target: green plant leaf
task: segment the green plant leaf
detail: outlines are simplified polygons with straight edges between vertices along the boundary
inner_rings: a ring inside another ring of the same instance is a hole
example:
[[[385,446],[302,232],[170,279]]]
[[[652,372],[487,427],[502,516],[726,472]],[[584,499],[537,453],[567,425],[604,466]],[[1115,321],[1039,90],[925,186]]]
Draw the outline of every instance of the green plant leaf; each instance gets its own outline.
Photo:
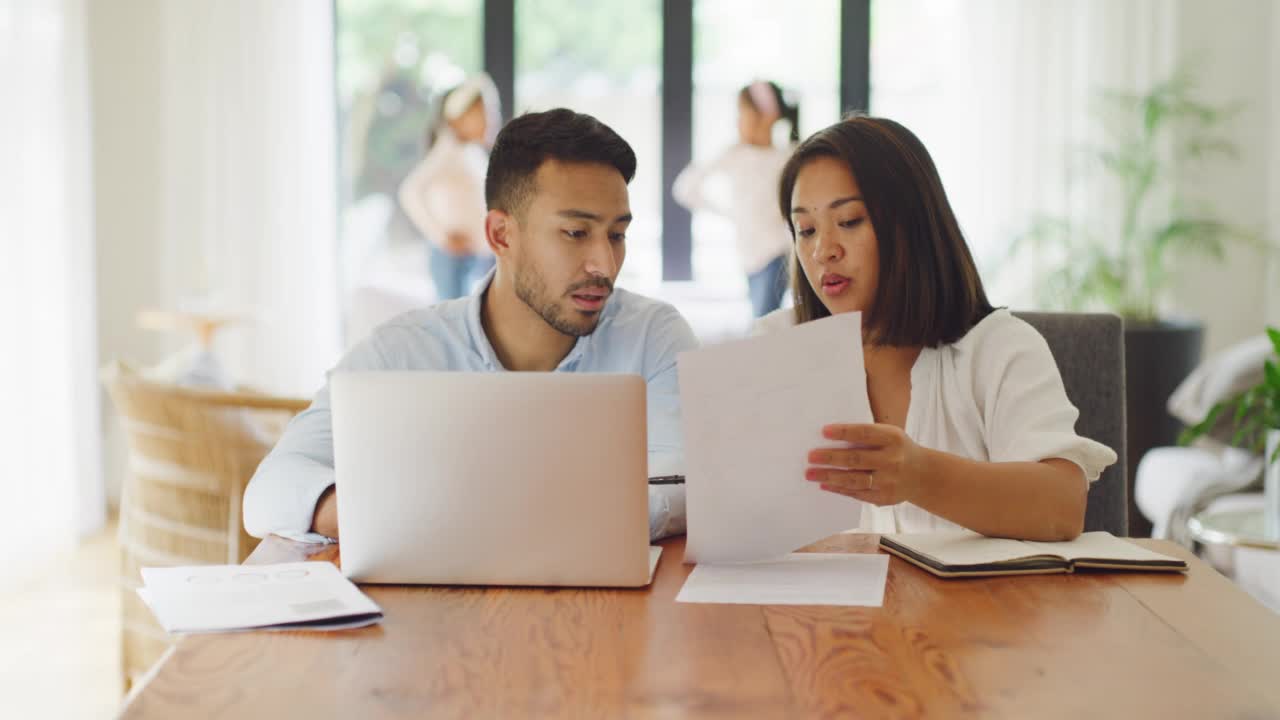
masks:
[[[1280,330],[1270,326],[1265,329],[1272,344],[1273,352],[1280,358]]]
[[[1258,392],[1258,388],[1254,387],[1245,392],[1239,401],[1234,416],[1233,421],[1240,424],[1244,419],[1246,415],[1255,404]]]
[[[1159,199],[1176,195],[1169,169],[1194,162],[1235,158],[1239,151],[1222,125],[1242,108],[1242,104],[1210,104],[1197,95],[1197,64],[1187,60],[1163,81],[1138,94],[1104,88],[1090,101],[1102,131],[1102,144],[1080,147],[1091,154],[1109,185],[1114,183],[1120,214],[1116,218],[1033,217],[1028,230],[1016,239],[1015,249],[1030,244],[1038,248],[1038,263],[1063,257],[1062,266],[1036,284],[1036,296],[1047,306],[1073,310],[1102,306],[1133,320],[1155,320],[1158,304],[1174,274],[1173,259],[1184,254],[1222,259],[1230,241],[1245,241],[1250,234],[1215,218],[1210,211],[1186,212],[1176,203],[1171,207],[1157,207]],[[1250,411],[1242,408],[1241,419]]]
[[[1130,143],[1115,149],[1105,149],[1100,151],[1098,156],[1104,168],[1123,181],[1140,174],[1142,169],[1142,162],[1139,156],[1141,152],[1140,147],[1137,143]]]
[[[1157,94],[1144,99],[1143,106],[1144,136],[1150,137],[1154,134],[1165,112],[1161,98]]]
[[[1195,135],[1189,138],[1183,145],[1184,151],[1190,157],[1197,160],[1204,160],[1211,156],[1217,156],[1230,159],[1235,159],[1239,157],[1239,148],[1232,142],[1224,138]]]
[[[1215,425],[1218,419],[1228,407],[1228,402],[1223,401],[1214,405],[1203,420],[1183,430],[1178,437],[1178,444],[1184,446],[1189,445],[1197,439],[1208,433]]]
[[[1025,247],[1039,248],[1049,244],[1056,244],[1069,245],[1074,237],[1078,234],[1074,225],[1069,219],[1041,215],[1034,218],[1030,227],[1024,232],[1016,237],[1010,248],[1011,252],[1019,251]]]
[[[1151,249],[1154,254],[1161,256],[1168,250],[1192,250],[1218,259],[1222,258],[1224,251],[1223,238],[1231,233],[1232,229],[1224,223],[1210,219],[1176,217],[1154,232],[1151,242]]]

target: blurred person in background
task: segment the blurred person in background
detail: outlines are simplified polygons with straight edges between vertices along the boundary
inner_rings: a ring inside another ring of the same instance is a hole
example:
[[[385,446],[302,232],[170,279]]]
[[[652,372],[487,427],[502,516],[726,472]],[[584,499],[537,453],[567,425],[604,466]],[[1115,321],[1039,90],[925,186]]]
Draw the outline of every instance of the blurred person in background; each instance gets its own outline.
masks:
[[[485,276],[494,264],[494,259],[484,240],[483,224],[485,215],[484,184],[489,152],[500,125],[500,109],[496,86],[487,74],[478,73],[443,95],[438,120],[427,129],[425,156],[400,184],[398,199],[406,214],[427,242],[429,271],[439,301],[462,297]]]
[[[672,188],[673,199],[692,211],[707,211],[723,216],[732,224],[740,260],[746,274],[753,315],[761,317],[780,307],[787,285],[786,259],[790,251],[790,231],[775,209],[777,189],[781,172],[799,138],[799,106],[786,101],[783,90],[773,82],[757,81],[741,89],[737,95],[738,115],[738,140],[707,163],[690,165],[679,174]],[[789,141],[781,145],[774,145],[774,127],[780,121],[785,121],[789,129]]]

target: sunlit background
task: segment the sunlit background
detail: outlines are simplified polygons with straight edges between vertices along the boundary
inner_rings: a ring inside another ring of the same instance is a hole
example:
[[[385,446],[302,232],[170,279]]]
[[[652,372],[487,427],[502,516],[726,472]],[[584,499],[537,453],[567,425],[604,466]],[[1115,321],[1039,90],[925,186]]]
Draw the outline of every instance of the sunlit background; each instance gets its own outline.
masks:
[[[1117,310],[1099,297],[1052,293],[1080,272],[1120,248],[1125,236],[1126,168],[1109,150],[1125,132],[1113,114],[1116,96],[1144,97],[1176,78],[1186,79],[1187,97],[1216,114],[1209,144],[1190,150],[1191,125],[1179,125],[1148,148],[1161,159],[1150,181],[1152,227],[1181,212],[1215,218],[1240,232],[1216,253],[1172,253],[1153,301],[1156,318],[1200,323],[1203,359],[1255,337],[1280,317],[1280,278],[1272,249],[1280,238],[1280,4],[1261,0],[519,0],[0,0],[0,377],[1,609],[7,641],[0,655],[0,717],[29,717],[32,697],[66,703],[53,717],[104,717],[118,707],[130,672],[121,662],[121,537],[126,539],[132,424],[103,390],[101,369],[119,361],[153,375],[199,371],[211,356],[227,386],[307,399],[346,348],[397,311],[435,301],[424,242],[397,202],[397,187],[423,155],[426,128],[440,94],[481,69],[492,73],[507,104],[502,117],[564,105],[599,117],[632,143],[640,163],[630,190],[634,219],[620,285],[674,302],[706,343],[740,337],[751,323],[745,280],[726,219],[682,210],[670,201],[671,175],[686,163],[706,160],[736,140],[737,92],[753,80],[771,79],[799,104],[802,137],[857,109],[894,118],[916,132],[930,150],[995,304],[1019,308]],[[1071,228],[1070,239],[1049,242],[1032,232],[1047,217]],[[202,355],[197,322],[222,321]],[[1162,398],[1143,411],[1164,415]]]

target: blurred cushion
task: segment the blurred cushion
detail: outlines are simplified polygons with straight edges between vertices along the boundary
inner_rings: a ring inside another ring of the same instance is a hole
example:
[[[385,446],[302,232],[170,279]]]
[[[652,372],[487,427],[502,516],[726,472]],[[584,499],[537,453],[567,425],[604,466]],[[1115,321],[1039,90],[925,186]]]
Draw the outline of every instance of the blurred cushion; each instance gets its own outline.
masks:
[[[1193,425],[1202,421],[1217,403],[1229,400],[1263,381],[1265,361],[1273,355],[1273,349],[1268,337],[1261,335],[1236,344],[1217,353],[1199,366],[1177,387],[1168,400],[1167,408],[1171,415],[1187,425]],[[1229,444],[1234,430],[1230,414],[1225,412],[1208,436],[1221,444]]]
[[[1136,469],[1134,488],[1134,501],[1144,516],[1153,524],[1152,537],[1185,542],[1185,521],[1196,510],[1204,498],[1235,492],[1248,488],[1257,482],[1262,470],[1261,457],[1240,449],[1230,448],[1215,450],[1192,447],[1156,447],[1144,454]]]

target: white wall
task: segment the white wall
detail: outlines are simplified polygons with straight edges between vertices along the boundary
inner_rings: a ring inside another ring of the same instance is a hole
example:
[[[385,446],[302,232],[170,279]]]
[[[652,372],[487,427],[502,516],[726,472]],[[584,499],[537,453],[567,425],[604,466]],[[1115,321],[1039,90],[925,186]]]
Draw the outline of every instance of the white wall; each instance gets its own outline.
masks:
[[[160,150],[161,121],[159,44],[162,30],[162,0],[133,0],[116,3],[88,2],[87,34],[89,43],[91,95],[93,99],[92,135],[95,195],[94,208],[97,245],[97,313],[99,358],[105,363],[116,359],[148,363],[161,355],[164,337],[135,327],[136,310],[159,299],[162,274],[160,263],[161,221],[155,205],[163,190]],[[112,502],[118,502],[124,469],[124,441],[109,400],[103,399],[105,489]]]
[[[1280,248],[1280,8],[1273,5],[1269,44],[1271,49],[1270,66],[1270,85],[1268,93],[1270,100],[1270,113],[1268,121],[1270,168],[1267,201],[1270,211],[1270,225],[1269,242]],[[1280,327],[1280,253],[1274,253],[1269,266],[1267,303],[1268,308],[1267,321]]]
[[[322,383],[325,371],[337,360],[339,320],[336,219],[336,152],[332,4],[307,0],[221,0],[217,2],[167,3],[163,50],[165,114],[163,139],[165,192],[163,200],[167,295],[171,303],[206,291],[210,299],[245,314],[248,321],[228,331],[219,350],[237,381],[278,392],[309,395]]]
[[[237,377],[284,393],[307,394],[336,356],[338,316],[333,246],[333,144],[329,4],[295,0],[229,0],[217,3],[115,0],[88,3],[97,256],[99,356],[150,364],[178,346],[178,340],[135,327],[135,312],[145,306],[173,306],[192,289],[211,289],[257,313],[257,323],[226,335],[220,347]],[[1234,128],[1234,138],[1244,151],[1240,160],[1179,181],[1211,201],[1221,213],[1280,244],[1280,8],[1267,0],[1181,1],[1174,6],[1178,55],[1203,59],[1200,76],[1206,98],[1217,102],[1248,101]],[[1197,261],[1180,273],[1172,309],[1205,320],[1209,352],[1259,332],[1266,321],[1280,321],[1280,259],[1234,247],[1223,265]],[[120,441],[113,429],[108,447],[109,488],[119,488]]]
[[[147,307],[173,308],[209,297],[229,310],[245,311],[251,321],[220,336],[216,349],[236,381],[279,393],[310,395],[339,353],[338,283],[336,276],[336,187],[331,4],[306,0],[220,0],[216,2],[167,2],[163,0],[115,0],[88,3],[96,197],[99,352],[104,362],[119,359],[149,366],[180,347],[186,340],[136,328],[136,312]],[[108,408],[108,489],[117,499],[123,473],[123,441]]]
[[[39,3],[0,0],[0,329],[0,487],[6,515],[0,526],[0,563],[5,564],[0,587],[17,586],[58,551],[71,547],[78,536],[97,530],[105,519],[100,472],[94,317],[94,235],[90,219],[92,186],[89,153],[89,100],[84,32],[84,0],[54,0]]]
[[[162,245],[161,220],[156,201],[163,193],[160,144],[162,125],[160,42],[164,0],[131,0],[114,3],[89,2],[88,27],[93,108],[93,143],[97,242],[99,350],[101,358],[144,361],[156,358],[162,349],[162,337],[137,328],[133,317],[137,309],[159,299],[162,280],[159,249]]]
[[[1208,200],[1222,217],[1276,243],[1280,228],[1275,210],[1277,153],[1280,149],[1280,82],[1275,49],[1280,43],[1280,6],[1268,0],[1222,0],[1210,3],[1199,0],[1183,0],[1179,5],[1178,38],[1180,57],[1192,61],[1198,71],[1202,97],[1213,104],[1245,103],[1243,110],[1231,125],[1231,137],[1242,153],[1236,161],[1210,163],[1202,172],[1181,169],[1178,180],[1180,188],[1190,196]],[[1194,261],[1180,268],[1174,294],[1174,311],[1202,319],[1206,324],[1206,354],[1262,332],[1266,322],[1277,315],[1268,308],[1280,309],[1280,286],[1268,281],[1275,253],[1239,245],[1229,248],[1225,262]]]

